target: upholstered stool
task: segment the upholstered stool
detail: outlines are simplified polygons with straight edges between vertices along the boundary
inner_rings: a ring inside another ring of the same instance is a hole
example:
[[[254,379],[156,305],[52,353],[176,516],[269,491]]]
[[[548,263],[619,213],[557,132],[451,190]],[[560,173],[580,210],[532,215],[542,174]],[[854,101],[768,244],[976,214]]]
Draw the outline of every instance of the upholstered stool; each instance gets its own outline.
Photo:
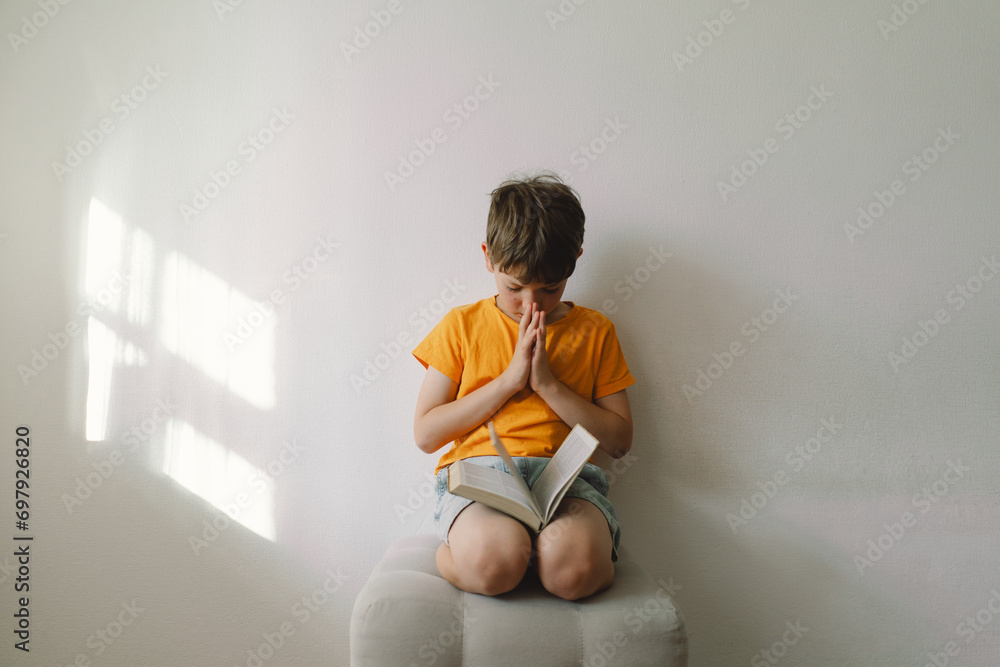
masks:
[[[350,633],[352,667],[410,667],[436,665],[440,667],[509,667],[516,664],[536,667],[685,666],[687,661],[687,643],[684,622],[667,591],[653,582],[649,575],[622,552],[616,564],[615,584],[594,596],[571,603],[547,593],[530,573],[514,591],[494,597],[462,592],[443,579],[436,569],[435,554],[441,540],[433,535],[414,535],[393,543],[355,600]]]

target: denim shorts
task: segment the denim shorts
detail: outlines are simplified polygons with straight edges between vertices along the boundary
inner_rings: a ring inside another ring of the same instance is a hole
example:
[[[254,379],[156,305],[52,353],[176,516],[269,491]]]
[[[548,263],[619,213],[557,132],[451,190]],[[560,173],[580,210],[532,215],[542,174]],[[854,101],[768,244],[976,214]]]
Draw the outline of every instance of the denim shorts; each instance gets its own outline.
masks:
[[[609,485],[606,475],[600,467],[587,462],[584,467],[565,493],[564,498],[580,498],[590,502],[600,509],[606,518],[613,541],[612,560],[617,561],[621,535],[621,530],[614,507],[607,497]],[[438,535],[447,545],[450,528],[460,512],[474,501],[450,493],[447,489],[448,469],[443,467],[436,475],[436,501],[434,517]],[[546,457],[513,457],[514,462],[529,487],[533,485],[550,459]],[[478,456],[463,459],[469,463],[499,469],[510,473],[499,456]],[[529,529],[529,534],[534,535]]]

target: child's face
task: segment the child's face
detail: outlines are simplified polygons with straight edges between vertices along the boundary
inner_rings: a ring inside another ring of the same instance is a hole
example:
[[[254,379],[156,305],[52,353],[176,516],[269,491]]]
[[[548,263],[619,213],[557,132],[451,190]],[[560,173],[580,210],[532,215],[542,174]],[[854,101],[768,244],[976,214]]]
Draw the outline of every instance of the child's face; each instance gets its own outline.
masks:
[[[560,300],[567,283],[567,279],[551,284],[536,282],[525,284],[519,282],[514,276],[494,269],[486,252],[487,269],[494,274],[498,290],[497,305],[508,316],[519,322],[524,313],[530,311],[531,303],[538,303],[537,310],[550,314],[561,304]]]

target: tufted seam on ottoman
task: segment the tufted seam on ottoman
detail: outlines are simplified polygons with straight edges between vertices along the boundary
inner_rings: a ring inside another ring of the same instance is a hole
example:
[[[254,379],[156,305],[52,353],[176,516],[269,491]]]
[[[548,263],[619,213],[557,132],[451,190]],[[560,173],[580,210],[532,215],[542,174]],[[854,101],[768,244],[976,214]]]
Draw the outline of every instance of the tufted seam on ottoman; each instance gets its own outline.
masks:
[[[585,651],[584,644],[584,633],[583,614],[581,606],[574,604],[573,607],[576,613],[578,628],[578,664],[582,667],[584,666]]]
[[[465,641],[468,630],[468,625],[467,621],[469,605],[468,604],[468,593],[463,593],[461,597],[462,621],[462,630],[460,656],[462,665],[470,664],[466,660],[466,641]]]
[[[366,603],[363,608],[353,612],[355,616],[358,616],[358,622],[363,625],[368,619],[369,612],[378,607],[383,606],[387,606],[403,602],[412,603],[416,602],[421,604],[450,609],[454,607],[453,603],[427,600],[416,598],[399,600],[374,599]],[[466,629],[465,620],[465,609],[463,605],[463,637]]]
[[[674,609],[677,623],[676,630],[683,639],[680,653],[678,655],[679,663],[679,667],[688,667],[689,650],[686,620],[675,604]]]
[[[402,600],[381,598],[369,600],[361,609],[355,609],[352,618],[351,638],[354,639],[354,631],[366,629],[370,614],[376,612],[381,608],[393,608]],[[446,611],[452,611],[456,608],[453,603],[437,601],[427,601],[420,598],[402,599],[406,603],[418,603],[425,606],[431,606],[440,608]],[[465,623],[465,604],[462,605],[463,623],[459,639],[462,643],[461,651],[462,661],[464,666],[465,634],[467,629]],[[352,648],[352,666],[354,661],[353,646]],[[416,654],[419,658],[419,648]],[[418,664],[412,661],[411,665]]]
[[[528,664],[591,667],[602,662],[597,653],[614,630],[635,630],[621,614],[653,597],[661,606],[639,635],[630,634],[621,654],[607,664],[660,665],[685,666],[688,659],[685,619],[672,598],[668,602],[642,567],[632,562],[616,567],[616,581],[609,594],[575,602],[563,601],[532,586],[514,591],[504,601],[461,591],[441,578],[434,561],[435,547],[441,542],[408,538],[392,545],[355,599],[351,637],[353,667],[417,667],[433,657],[435,666]],[[531,642],[514,645],[496,640],[510,632]],[[446,629],[448,635],[441,644],[431,643]],[[569,642],[578,644],[574,652]]]

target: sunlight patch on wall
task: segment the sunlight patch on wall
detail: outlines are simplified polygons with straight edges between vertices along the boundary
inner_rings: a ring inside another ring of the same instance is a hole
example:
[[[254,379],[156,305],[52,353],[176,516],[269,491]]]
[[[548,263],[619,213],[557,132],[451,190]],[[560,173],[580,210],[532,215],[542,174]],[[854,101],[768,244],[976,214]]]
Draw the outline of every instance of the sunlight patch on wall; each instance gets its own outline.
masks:
[[[118,313],[124,300],[127,305],[129,321],[138,324],[148,323],[149,296],[137,288],[150,282],[153,268],[153,243],[148,234],[138,229],[129,230],[123,221],[122,217],[96,198],[91,198],[88,209],[84,286],[88,316],[86,354],[88,369],[85,434],[88,441],[103,441],[106,435],[113,372],[115,365],[145,365],[147,360],[144,351],[131,343],[121,339],[102,317],[109,320]],[[129,253],[128,262],[122,262],[127,249]]]
[[[163,472],[192,492],[204,499],[236,521],[263,537],[272,541],[276,540],[273,487],[265,482],[270,479],[264,472],[221,444],[201,433],[185,421],[172,419],[167,422],[165,431]]]
[[[118,342],[117,336],[94,317],[89,317],[87,331],[88,339],[88,360],[89,372],[86,411],[86,440],[91,441],[103,441],[106,436],[106,428],[111,386],[111,378],[115,353]]]
[[[172,251],[165,263],[163,277],[162,310],[159,335],[166,348],[208,376],[258,408],[271,409],[275,404],[274,352],[275,344],[275,321],[273,317],[264,319],[248,338],[231,348],[227,340],[231,325],[256,308],[253,300],[183,254]]]
[[[117,312],[121,299],[121,290],[107,289],[114,273],[122,271],[122,246],[124,231],[124,224],[121,217],[96,198],[91,198],[89,207],[87,226],[87,244],[85,286],[88,301],[95,301],[101,298],[100,307],[111,312]],[[104,303],[108,296],[113,298]]]
[[[174,251],[167,256],[157,277],[154,239],[145,231],[127,226],[121,216],[93,197],[88,208],[84,287],[88,310],[86,350],[88,373],[85,432],[88,442],[107,440],[109,407],[115,399],[113,377],[116,367],[149,364],[147,353],[128,339],[127,331],[152,327],[154,282],[159,279],[162,302],[157,335],[168,351],[259,409],[271,409],[275,404],[275,319],[254,319],[250,335],[227,338],[229,327],[257,309],[254,301],[185,255]],[[187,422],[174,418],[165,422],[162,472],[269,541],[275,539],[273,480],[241,456],[202,433]]]
[[[155,265],[154,258],[154,247],[152,237],[142,229],[133,229],[130,235],[131,240],[127,265],[124,267],[128,275],[128,283],[125,307],[127,320],[129,324],[145,327],[150,324],[152,307],[152,295],[153,273]]]

